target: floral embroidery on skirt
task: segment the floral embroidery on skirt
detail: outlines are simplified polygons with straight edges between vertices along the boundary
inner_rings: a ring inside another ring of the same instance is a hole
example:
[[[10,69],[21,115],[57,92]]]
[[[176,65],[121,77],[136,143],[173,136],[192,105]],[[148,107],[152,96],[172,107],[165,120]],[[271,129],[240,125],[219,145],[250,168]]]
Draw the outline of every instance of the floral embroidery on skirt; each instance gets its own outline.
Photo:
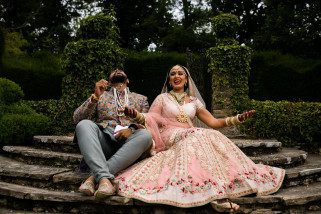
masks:
[[[174,140],[173,144],[170,148],[140,162],[119,173],[115,180],[119,184],[118,194],[124,196],[144,201],[150,203],[155,203],[166,204],[181,207],[191,207],[204,205],[214,200],[222,198],[232,198],[255,193],[259,195],[266,195],[276,192],[280,187],[283,181],[285,172],[283,169],[260,164],[256,164],[243,153],[235,144],[222,134],[216,130],[196,128],[190,128],[188,129],[180,129],[172,139]]]

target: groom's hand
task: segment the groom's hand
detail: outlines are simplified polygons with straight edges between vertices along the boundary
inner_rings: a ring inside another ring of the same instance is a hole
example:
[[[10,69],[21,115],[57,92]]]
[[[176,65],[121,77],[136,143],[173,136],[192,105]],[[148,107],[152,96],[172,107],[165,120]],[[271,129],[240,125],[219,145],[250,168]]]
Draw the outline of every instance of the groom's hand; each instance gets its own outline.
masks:
[[[127,129],[123,129],[117,132],[115,135],[116,140],[121,141],[125,141],[132,133],[132,129],[128,128]]]
[[[125,107],[124,114],[129,117],[131,118],[135,118],[137,115],[137,111],[135,109],[127,107]]]

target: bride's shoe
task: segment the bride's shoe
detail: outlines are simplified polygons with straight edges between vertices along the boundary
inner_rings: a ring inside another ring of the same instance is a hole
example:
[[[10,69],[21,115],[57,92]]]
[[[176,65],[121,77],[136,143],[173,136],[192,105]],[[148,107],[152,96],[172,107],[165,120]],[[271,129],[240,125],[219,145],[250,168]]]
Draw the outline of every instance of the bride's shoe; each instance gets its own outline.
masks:
[[[240,207],[239,205],[234,203],[227,199],[228,200],[225,200],[221,201],[223,200],[214,201],[210,203],[213,209],[214,209],[218,212],[227,212],[231,213],[236,212],[239,208]]]

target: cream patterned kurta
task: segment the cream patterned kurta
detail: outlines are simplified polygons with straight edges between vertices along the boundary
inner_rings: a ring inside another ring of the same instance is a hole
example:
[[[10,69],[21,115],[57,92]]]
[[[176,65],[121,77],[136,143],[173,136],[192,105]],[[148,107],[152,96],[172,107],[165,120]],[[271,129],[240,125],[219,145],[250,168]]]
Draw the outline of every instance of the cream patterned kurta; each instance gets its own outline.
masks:
[[[91,99],[89,98],[80,106],[75,110],[73,118],[75,123],[77,123],[84,119],[88,119],[92,120],[105,129],[108,126],[114,128],[118,125],[126,126],[136,122],[131,119],[127,117],[123,116],[117,116],[117,108],[112,88],[111,90],[105,92],[101,95],[99,100],[97,103],[91,102]],[[148,100],[147,102],[147,97],[133,92],[128,93],[129,104],[128,106],[137,110],[138,111],[143,113],[148,111],[149,107]]]

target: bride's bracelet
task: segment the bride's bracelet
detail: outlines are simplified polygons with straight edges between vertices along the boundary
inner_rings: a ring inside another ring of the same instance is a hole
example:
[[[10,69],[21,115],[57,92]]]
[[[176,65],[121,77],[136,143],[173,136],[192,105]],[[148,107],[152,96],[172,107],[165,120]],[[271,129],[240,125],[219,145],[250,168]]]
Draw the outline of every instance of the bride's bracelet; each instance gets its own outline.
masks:
[[[238,125],[242,123],[239,119],[239,114],[235,115],[237,116],[229,117],[225,118],[226,127],[227,126]]]
[[[145,124],[145,118],[143,114],[138,112],[139,111],[136,111],[137,113],[136,117],[133,119],[138,122],[137,123],[141,124]]]

